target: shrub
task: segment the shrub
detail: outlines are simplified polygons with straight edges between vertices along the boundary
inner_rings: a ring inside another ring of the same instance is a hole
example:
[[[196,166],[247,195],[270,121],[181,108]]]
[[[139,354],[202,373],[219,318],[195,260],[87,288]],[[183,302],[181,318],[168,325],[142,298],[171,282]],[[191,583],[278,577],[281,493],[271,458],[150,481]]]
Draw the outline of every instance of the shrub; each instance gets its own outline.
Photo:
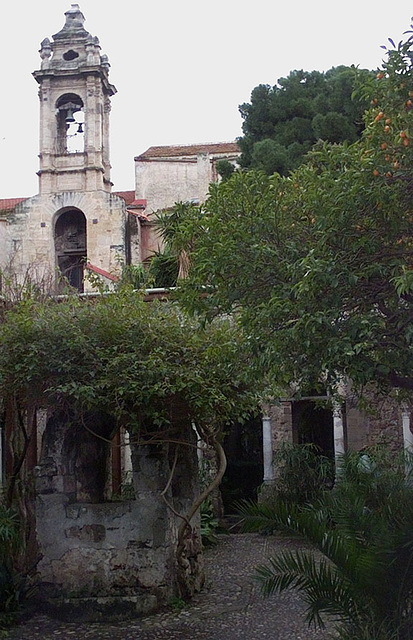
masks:
[[[404,457],[396,461],[376,449],[362,454],[351,454],[343,457],[340,478],[333,489],[325,492],[314,504],[301,506],[278,501],[272,505],[252,505],[244,507],[245,527],[249,530],[259,530],[265,523],[273,528],[300,535],[315,546],[318,551],[300,550],[285,552],[270,559],[268,563],[257,568],[257,577],[265,595],[293,588],[301,592],[307,605],[306,617],[309,624],[322,627],[329,616],[336,622],[340,638],[347,640],[351,638],[370,640],[407,640],[413,637],[413,488],[409,478],[405,477],[406,468],[411,468]]]

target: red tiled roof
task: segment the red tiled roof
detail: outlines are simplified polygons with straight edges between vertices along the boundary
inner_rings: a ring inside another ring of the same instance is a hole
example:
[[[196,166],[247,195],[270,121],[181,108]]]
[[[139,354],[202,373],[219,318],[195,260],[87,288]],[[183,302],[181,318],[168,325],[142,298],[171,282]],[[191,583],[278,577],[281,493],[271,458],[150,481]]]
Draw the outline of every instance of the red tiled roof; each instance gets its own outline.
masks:
[[[194,156],[201,154],[237,154],[241,152],[237,142],[223,142],[221,143],[213,143],[186,145],[166,146],[154,146],[149,148],[142,154],[136,157],[135,160],[165,157]]]
[[[130,205],[135,199],[135,191],[120,191],[118,192],[113,192],[115,196],[116,195],[124,199],[127,205]]]
[[[136,208],[146,208],[147,204],[147,200],[145,199],[136,199],[128,205],[128,206]]]
[[[27,199],[26,197],[21,197],[17,198],[14,198],[0,199],[0,211],[10,211],[14,209],[16,205],[23,201]]]

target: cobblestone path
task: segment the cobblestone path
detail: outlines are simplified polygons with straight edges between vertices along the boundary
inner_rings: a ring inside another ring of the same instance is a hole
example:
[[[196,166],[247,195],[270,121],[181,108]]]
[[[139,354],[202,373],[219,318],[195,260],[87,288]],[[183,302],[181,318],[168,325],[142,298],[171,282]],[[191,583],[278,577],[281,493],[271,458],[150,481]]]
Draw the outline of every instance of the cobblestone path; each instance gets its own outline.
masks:
[[[53,620],[45,616],[37,616],[9,632],[9,640],[218,640],[325,640],[332,637],[327,631],[309,630],[302,617],[303,606],[297,594],[289,592],[263,600],[251,577],[255,566],[281,549],[297,545],[297,543],[274,537],[263,537],[256,534],[239,534],[221,537],[219,545],[206,551],[206,587],[182,610],[165,612],[139,619],[113,623],[70,623]]]

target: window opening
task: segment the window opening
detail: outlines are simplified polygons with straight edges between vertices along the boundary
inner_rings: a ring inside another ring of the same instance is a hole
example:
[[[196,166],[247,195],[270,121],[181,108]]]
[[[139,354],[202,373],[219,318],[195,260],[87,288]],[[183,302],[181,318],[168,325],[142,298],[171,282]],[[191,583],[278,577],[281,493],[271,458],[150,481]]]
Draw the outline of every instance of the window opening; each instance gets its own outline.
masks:
[[[80,153],[84,152],[84,139],[85,117],[83,106],[83,102],[80,97],[74,94],[67,94],[58,99],[56,112],[57,122],[57,151],[62,154],[67,153]]]
[[[70,61],[75,59],[79,57],[79,54],[73,50],[70,50],[63,54],[63,59],[66,61]]]

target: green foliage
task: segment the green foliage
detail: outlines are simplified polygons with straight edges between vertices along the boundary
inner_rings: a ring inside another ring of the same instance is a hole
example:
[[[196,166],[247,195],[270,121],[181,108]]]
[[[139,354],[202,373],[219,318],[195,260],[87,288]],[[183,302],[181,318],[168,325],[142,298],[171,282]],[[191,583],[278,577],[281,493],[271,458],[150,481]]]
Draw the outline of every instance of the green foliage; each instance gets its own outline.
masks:
[[[286,174],[299,166],[314,144],[320,139],[333,143],[354,142],[360,135],[363,128],[363,113],[368,105],[368,98],[360,94],[353,96],[356,75],[367,80],[373,72],[340,66],[323,73],[317,72],[292,71],[287,78],[281,78],[275,86],[259,85],[252,91],[250,103],[243,104],[239,108],[243,121],[244,136],[238,140],[242,151],[241,166],[263,170],[269,175],[276,172]]]
[[[281,174],[285,173],[288,162],[288,154],[284,146],[274,140],[268,138],[254,143],[254,147],[252,153],[252,165],[256,168],[263,171],[269,175],[276,172]]]
[[[202,503],[200,510],[200,528],[202,543],[204,547],[215,545],[218,541],[217,534],[220,530],[220,524],[214,513],[211,501],[212,500],[208,499]]]
[[[413,249],[411,240],[413,168],[411,133],[413,126],[413,73],[410,39],[390,51],[382,72],[359,87],[358,91],[373,104],[365,116],[366,127],[361,139],[351,145],[318,143],[309,160],[288,177],[270,176],[258,171],[237,172],[226,182],[211,186],[208,199],[197,217],[188,218],[183,227],[191,239],[189,277],[182,288],[182,299],[187,308],[211,318],[220,313],[237,313],[237,317],[246,329],[257,362],[282,389],[293,380],[299,384],[305,381],[317,390],[321,386],[320,372],[326,373],[322,384],[334,389],[343,378],[351,378],[358,389],[373,381],[387,392],[393,388],[413,390],[413,296],[411,270],[413,263]],[[199,296],[202,287],[207,287],[208,296]],[[300,83],[296,78],[293,84],[298,93]]]
[[[256,391],[248,387],[244,371],[248,356],[248,347],[241,334],[230,321],[222,320],[202,329],[196,321],[185,318],[176,305],[165,303],[146,303],[128,288],[117,293],[101,296],[90,303],[76,297],[57,303],[51,300],[39,304],[32,300],[23,301],[8,312],[0,329],[0,393],[4,401],[11,397],[23,408],[46,406],[51,402],[78,412],[97,411],[112,416],[114,421],[136,431],[156,431],[169,426],[183,414],[186,422],[213,425],[218,431],[234,415],[241,415],[257,403]]]
[[[137,265],[131,264],[122,264],[122,270],[121,277],[117,284],[116,289],[118,289],[127,285],[131,286],[133,289],[138,290],[149,287],[152,283],[149,275],[142,264]]]
[[[177,283],[179,267],[178,262],[178,257],[168,247],[164,252],[156,252],[151,258],[149,266],[149,275],[154,287],[175,287]]]
[[[309,504],[319,498],[326,488],[332,484],[333,476],[333,462],[321,454],[315,445],[311,444],[296,445],[288,443],[282,443],[273,456],[273,464],[277,475],[273,490],[272,500],[299,505]]]
[[[411,569],[413,558],[413,489],[410,481],[404,478],[406,459],[385,461],[385,456],[373,450],[368,452],[370,463],[368,468],[360,454],[347,455],[342,461],[340,478],[335,487],[312,505],[300,509],[296,506],[283,503],[245,507],[246,528],[259,531],[264,522],[274,528],[302,536],[316,547],[322,555],[311,550],[298,550],[281,553],[257,569],[257,576],[265,595],[291,588],[302,592],[307,607],[306,618],[310,625],[323,626],[327,617],[336,621],[341,638],[359,638],[408,640],[413,632],[412,606],[413,602],[413,573]]]
[[[7,508],[3,505],[0,505],[0,629],[5,626],[9,626],[14,621],[23,593],[24,581],[15,571],[13,566],[16,554],[21,546],[19,531],[19,521],[15,511]]]
[[[19,524],[17,515],[15,511],[7,508],[3,505],[0,505],[0,562],[2,565],[6,564],[10,560],[10,556],[15,552],[19,544]]]
[[[198,206],[191,203],[177,202],[172,209],[159,212],[155,216],[155,226],[163,242],[163,249],[152,257],[149,272],[154,281],[155,286],[171,287],[176,285],[179,278],[185,276],[188,268],[187,255],[192,246],[192,222],[198,219],[200,210]],[[223,171],[229,176],[233,169],[232,165],[231,172]]]
[[[186,606],[187,604],[185,600],[180,597],[174,597],[170,600],[170,604],[171,608],[175,611],[179,611],[183,610]]]
[[[216,163],[216,168],[217,172],[221,177],[224,181],[230,178],[235,169],[234,165],[230,162],[228,160],[222,159],[223,160],[218,160]]]
[[[197,219],[199,214],[198,207],[191,203],[178,202],[171,210],[167,210],[157,213],[155,217],[155,226],[158,230],[166,248],[178,257],[181,250],[186,250],[191,243],[192,237],[192,221]]]

